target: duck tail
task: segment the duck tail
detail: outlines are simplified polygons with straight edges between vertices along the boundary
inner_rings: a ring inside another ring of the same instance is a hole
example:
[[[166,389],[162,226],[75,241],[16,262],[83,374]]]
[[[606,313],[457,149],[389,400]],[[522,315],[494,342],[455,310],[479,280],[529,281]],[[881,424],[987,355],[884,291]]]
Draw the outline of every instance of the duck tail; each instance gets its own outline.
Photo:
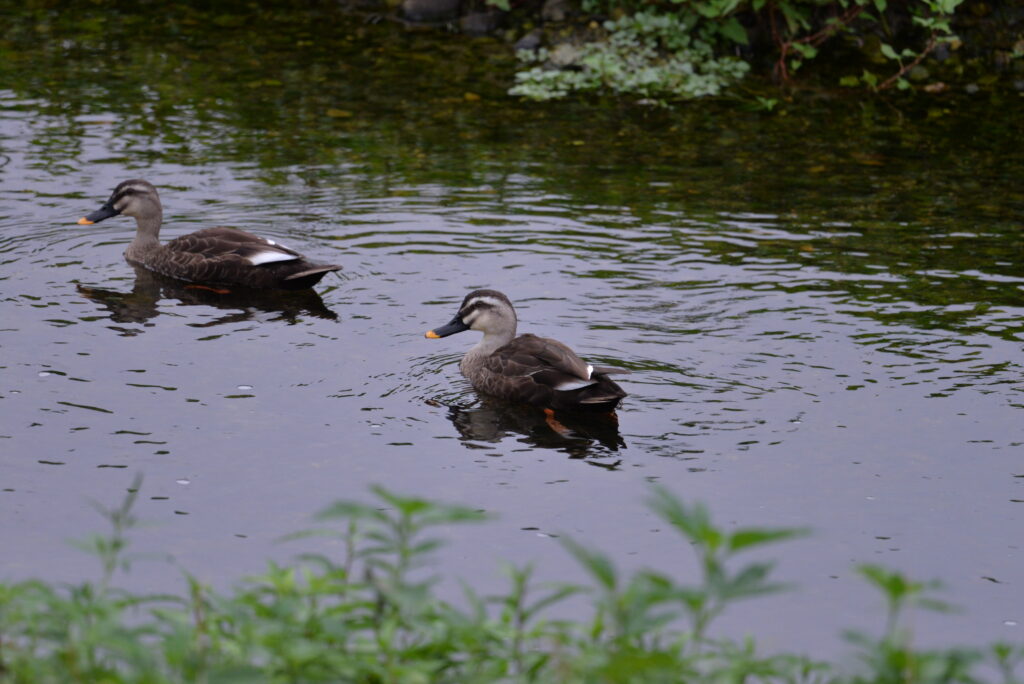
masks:
[[[326,265],[312,265],[299,271],[290,274],[282,279],[282,282],[287,284],[289,288],[299,289],[304,288],[311,287],[320,281],[328,272],[335,272],[343,268],[339,265],[328,264]]]
[[[603,369],[595,369],[592,376],[597,382],[573,391],[573,397],[569,405],[588,412],[608,412],[613,411],[627,394],[619,385],[607,377]]]
[[[632,371],[623,368],[599,366],[594,366],[592,371],[594,378],[601,375],[622,374],[631,374]]]

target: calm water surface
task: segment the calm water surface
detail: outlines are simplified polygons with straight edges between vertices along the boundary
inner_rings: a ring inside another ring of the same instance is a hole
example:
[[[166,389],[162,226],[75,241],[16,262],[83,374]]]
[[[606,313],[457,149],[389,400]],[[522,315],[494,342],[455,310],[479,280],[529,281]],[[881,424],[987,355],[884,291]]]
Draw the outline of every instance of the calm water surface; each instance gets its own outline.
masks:
[[[508,57],[500,42],[450,42],[446,36],[282,10],[206,16],[169,4],[160,21],[100,9],[26,12],[3,33],[0,87],[0,492],[0,578],[82,579],[96,568],[65,542],[103,527],[90,502],[116,502],[137,472],[145,475],[137,548],[161,553],[220,587],[292,551],[274,540],[308,524],[310,514],[335,498],[365,497],[368,484],[479,506],[500,515],[498,522],[457,531],[442,570],[485,589],[499,586],[498,560],[537,561],[545,579],[579,577],[554,536],[567,533],[613,552],[624,566],[694,572],[688,552],[642,505],[648,482],[660,482],[687,499],[704,500],[722,523],[812,526],[814,536],[778,549],[779,575],[799,590],[738,606],[719,626],[731,634],[753,633],[767,649],[838,650],[840,627],[880,628],[884,609],[851,571],[856,563],[879,562],[944,582],[959,615],[917,617],[916,630],[930,644],[1019,638],[1024,620],[1024,382],[1021,375],[1024,312],[1022,99],[919,102],[908,112],[882,103],[806,102],[769,116],[715,103],[667,111],[577,105],[537,106],[506,99]],[[522,331],[557,337],[594,362],[629,368],[618,428],[553,431],[538,415],[479,398],[457,371],[474,333],[427,341],[422,332],[450,319],[465,294],[478,286],[503,290],[518,304]],[[164,239],[216,223],[240,226],[345,267],[343,275],[299,296],[217,296],[135,272],[120,256],[135,230],[130,218],[77,227],[121,179],[144,177],[160,187],[165,209]],[[179,583],[173,564],[138,564],[128,582],[168,588]]]

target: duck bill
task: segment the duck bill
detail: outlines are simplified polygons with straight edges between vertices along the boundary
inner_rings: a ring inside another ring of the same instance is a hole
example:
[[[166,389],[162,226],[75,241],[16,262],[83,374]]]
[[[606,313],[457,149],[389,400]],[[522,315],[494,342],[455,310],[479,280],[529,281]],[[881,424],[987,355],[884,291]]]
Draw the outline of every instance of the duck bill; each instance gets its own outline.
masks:
[[[78,225],[90,225],[104,220],[117,215],[121,212],[109,204],[104,204],[101,208],[93,212],[78,220]]]
[[[433,339],[438,339],[470,329],[469,326],[464,323],[461,318],[457,315],[448,323],[443,326],[430,330],[425,333],[425,337]]]

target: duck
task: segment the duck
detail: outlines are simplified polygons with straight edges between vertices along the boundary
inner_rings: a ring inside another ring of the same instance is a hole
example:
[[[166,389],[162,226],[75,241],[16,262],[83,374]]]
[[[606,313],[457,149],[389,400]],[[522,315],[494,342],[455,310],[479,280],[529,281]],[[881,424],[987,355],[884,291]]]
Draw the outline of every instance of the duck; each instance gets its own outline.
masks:
[[[273,241],[242,230],[223,226],[211,227],[178,237],[164,244],[160,244],[159,233],[162,222],[162,205],[156,188],[144,179],[122,181],[99,209],[79,219],[78,225],[91,225],[119,215],[135,217],[138,232],[123,254],[129,262],[164,276],[204,286],[237,286],[256,289],[304,289],[312,287],[328,273],[340,270],[340,265],[314,263],[299,253]]]
[[[516,335],[518,321],[513,304],[504,293],[492,289],[478,289],[466,295],[457,313],[447,324],[427,331],[424,337],[438,339],[468,330],[482,331],[484,338],[462,356],[460,371],[478,391],[510,401],[538,406],[549,413],[557,411],[597,413],[612,413],[628,394],[608,376],[629,371],[623,369],[593,366],[582,359],[568,346],[559,341],[530,334]]]

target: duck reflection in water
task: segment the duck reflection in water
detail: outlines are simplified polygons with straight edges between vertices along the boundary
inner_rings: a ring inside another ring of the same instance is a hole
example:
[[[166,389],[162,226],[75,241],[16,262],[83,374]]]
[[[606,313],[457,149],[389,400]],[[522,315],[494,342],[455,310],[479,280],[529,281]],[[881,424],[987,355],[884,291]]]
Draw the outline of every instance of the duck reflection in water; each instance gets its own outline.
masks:
[[[175,300],[184,305],[203,305],[232,311],[232,313],[202,324],[198,328],[249,320],[260,312],[280,314],[273,319],[294,323],[303,315],[336,321],[338,315],[325,306],[320,296],[312,289],[290,291],[233,289],[229,291],[201,285],[193,285],[157,274],[139,266],[133,265],[136,277],[130,293],[86,286],[78,284],[77,289],[83,296],[100,304],[109,311],[111,320],[120,323],[145,323],[161,313],[160,301]]]
[[[479,404],[471,407],[448,406],[448,417],[456,428],[462,442],[472,442],[496,443],[511,435],[520,435],[519,441],[532,446],[563,451],[572,458],[587,459],[591,464],[615,470],[622,461],[607,462],[610,454],[627,447],[619,432],[618,422],[614,414],[595,415],[554,413],[537,408],[482,395]]]

